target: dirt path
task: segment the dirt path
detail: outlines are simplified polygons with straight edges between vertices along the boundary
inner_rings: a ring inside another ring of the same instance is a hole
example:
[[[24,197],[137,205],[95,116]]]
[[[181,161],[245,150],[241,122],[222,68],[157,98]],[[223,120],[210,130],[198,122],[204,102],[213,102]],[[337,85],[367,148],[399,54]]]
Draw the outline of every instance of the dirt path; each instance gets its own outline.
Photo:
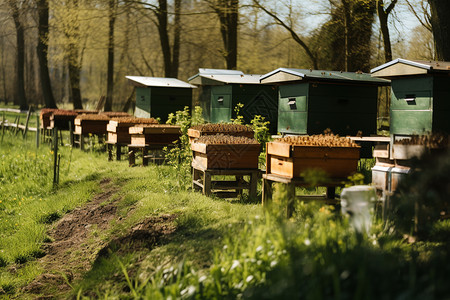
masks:
[[[24,294],[35,295],[37,299],[51,299],[66,294],[71,289],[70,283],[80,279],[85,272],[89,271],[94,261],[106,253],[112,245],[134,243],[136,248],[145,247],[153,247],[162,236],[172,233],[175,228],[172,222],[175,216],[162,216],[147,219],[137,225],[125,236],[116,238],[107,243],[101,238],[102,234],[111,227],[112,222],[121,222],[121,218],[116,215],[119,199],[111,200],[114,195],[118,192],[119,188],[112,183],[110,179],[105,179],[100,182],[102,192],[94,197],[92,201],[81,207],[73,210],[58,221],[50,231],[49,236],[54,240],[43,247],[47,255],[38,260],[41,265],[46,272],[39,276],[23,289]]]

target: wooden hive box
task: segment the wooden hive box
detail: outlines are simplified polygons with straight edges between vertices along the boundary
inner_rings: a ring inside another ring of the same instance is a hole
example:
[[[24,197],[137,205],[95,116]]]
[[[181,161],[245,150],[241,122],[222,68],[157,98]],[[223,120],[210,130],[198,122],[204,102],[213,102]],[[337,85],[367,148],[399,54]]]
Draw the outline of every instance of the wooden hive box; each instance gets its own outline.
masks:
[[[113,143],[130,144],[131,140],[131,137],[129,133],[129,129],[130,127],[135,125],[135,123],[125,122],[119,122],[111,119],[107,125],[108,138],[108,142]]]
[[[286,143],[276,142],[268,142],[266,150],[267,158],[266,167],[267,165],[266,174],[274,174],[291,178],[300,177],[303,172],[310,169],[319,169],[324,171],[332,178],[345,178],[349,176],[357,170],[358,161],[360,157],[360,147],[333,147],[311,146],[303,146],[291,145]]]
[[[74,121],[75,125],[75,133],[78,134],[106,134],[107,132],[107,125],[110,121],[106,119],[80,119],[76,118]]]
[[[75,117],[76,119],[77,113],[73,111],[60,112],[56,111],[55,111],[50,117],[50,128],[57,128],[61,130],[69,130],[70,128],[70,123],[71,123],[73,127],[74,122]]]
[[[193,164],[194,164],[204,169],[258,169],[258,158],[260,153],[261,147],[259,144],[206,144],[197,142],[191,143],[191,148],[193,151]]]
[[[175,141],[179,139],[180,135],[181,135],[180,126],[170,125],[143,125],[139,126],[135,126],[129,127],[129,133],[131,136],[131,145],[139,145],[143,146],[148,145],[158,147],[163,147],[171,144]]]

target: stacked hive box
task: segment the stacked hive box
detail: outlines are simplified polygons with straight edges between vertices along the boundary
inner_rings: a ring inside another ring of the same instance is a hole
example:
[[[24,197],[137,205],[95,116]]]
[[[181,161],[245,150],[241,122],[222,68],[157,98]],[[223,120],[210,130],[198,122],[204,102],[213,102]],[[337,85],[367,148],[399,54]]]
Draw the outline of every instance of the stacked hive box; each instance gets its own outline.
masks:
[[[267,143],[267,153],[266,174],[272,174],[292,178],[299,178],[303,172],[313,169],[318,169],[325,172],[331,178],[345,178],[356,171],[359,158],[360,147],[348,139],[335,136],[331,134],[326,135],[304,136],[289,136]]]
[[[129,128],[129,133],[131,137],[131,144],[138,146],[149,146],[153,148],[161,148],[169,145],[179,139],[181,133],[180,130],[180,126],[160,124],[142,125],[143,124],[135,126]]]
[[[110,119],[107,115],[93,114],[84,114],[76,117],[74,121],[75,125],[75,134],[95,134],[99,135],[107,133],[107,125]]]
[[[74,120],[78,114],[74,111],[66,110],[57,110],[53,111],[50,117],[50,129],[57,128],[60,130],[69,130],[71,125],[72,127],[74,123]]]
[[[242,192],[243,189],[248,189],[250,198],[256,197],[257,181],[259,175],[258,164],[258,159],[260,151],[260,144],[254,139],[242,136],[235,136],[220,134],[214,135],[204,135],[195,140],[190,144],[193,151],[193,159],[192,163],[193,171],[193,188],[200,188],[206,196],[214,192],[218,197],[229,198],[233,198]],[[211,180],[214,175],[227,176],[234,176],[235,180]],[[244,176],[249,176],[249,181],[244,181]]]
[[[131,140],[131,136],[129,133],[129,128],[138,124],[156,124],[159,122],[152,118],[134,118],[126,117],[122,118],[118,117],[116,118],[112,118],[109,122],[107,126],[108,136],[108,142],[111,143],[130,144]]]
[[[202,136],[196,140],[191,144],[191,148],[193,151],[193,164],[204,169],[258,169],[258,159],[260,151],[260,144],[254,139],[240,136],[233,136],[221,134],[217,134],[215,135],[208,135]]]

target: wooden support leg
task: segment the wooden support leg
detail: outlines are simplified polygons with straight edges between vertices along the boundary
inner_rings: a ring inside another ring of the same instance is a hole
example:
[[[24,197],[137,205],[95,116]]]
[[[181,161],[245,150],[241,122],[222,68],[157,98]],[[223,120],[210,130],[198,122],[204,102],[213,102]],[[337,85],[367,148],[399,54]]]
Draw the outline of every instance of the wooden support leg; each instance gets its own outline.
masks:
[[[83,152],[84,148],[84,135],[82,134],[79,135],[80,141],[80,148]]]
[[[272,181],[271,181],[267,179],[263,178],[262,183],[262,205],[264,206],[268,206],[271,204],[272,200],[273,189],[272,185]]]
[[[334,201],[335,197],[335,187],[327,187],[327,189],[326,193],[327,199],[333,199]]]
[[[211,195],[211,176],[210,172],[206,171],[204,171],[203,182],[203,194],[209,196]]]
[[[295,204],[295,184],[291,183],[289,184],[287,184],[287,199],[286,214],[287,218],[290,218],[292,215],[294,210]]]
[[[148,166],[148,148],[144,146],[142,150],[143,162],[143,166]]]
[[[129,165],[130,167],[134,165],[135,165],[135,149],[131,148],[130,147],[128,154]]]
[[[121,146],[120,144],[116,144],[116,160],[119,161],[121,160]]]
[[[257,186],[258,176],[258,172],[252,172],[250,176],[250,184],[249,195],[251,199],[255,199],[257,194]]]
[[[108,161],[112,161],[113,159],[113,153],[112,155],[113,145],[111,144],[107,144],[108,160]]]

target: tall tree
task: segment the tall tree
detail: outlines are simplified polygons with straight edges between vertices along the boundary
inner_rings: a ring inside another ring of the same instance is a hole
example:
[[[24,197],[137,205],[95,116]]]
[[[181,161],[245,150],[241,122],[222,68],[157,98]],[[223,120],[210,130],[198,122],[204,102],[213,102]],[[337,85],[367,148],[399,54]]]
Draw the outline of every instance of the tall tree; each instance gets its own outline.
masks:
[[[237,69],[238,29],[238,22],[239,0],[216,0],[212,6],[219,18],[220,24],[220,30],[222,38],[224,45],[224,50],[223,55],[225,59],[227,69]]]
[[[355,71],[363,71],[368,72],[370,69],[371,49],[370,45],[372,34],[372,26],[375,19],[376,3],[371,0],[329,0],[331,5],[331,19],[322,26],[319,33],[315,38],[317,51],[320,55],[320,60],[324,67],[336,70]]]
[[[296,33],[292,25],[282,20],[275,12],[271,11],[265,7],[257,0],[253,0],[253,3],[271,17],[272,17],[277,25],[281,26],[287,30],[295,42],[301,46],[304,50],[310,59],[314,70],[319,68],[318,64],[318,60],[317,56],[308,44],[305,38]]]
[[[106,111],[111,111],[112,109],[113,98],[114,76],[114,28],[117,14],[118,0],[109,0],[108,12],[109,12],[108,50],[107,59],[107,92],[105,104],[104,109]]]
[[[158,0],[158,5],[154,5],[149,3],[143,3],[137,0],[137,3],[144,5],[148,9],[150,9],[156,18],[156,21],[152,20],[156,26],[159,34],[159,39],[163,56],[164,66],[164,73],[166,77],[178,77],[180,49],[181,27],[181,0],[174,0],[174,11],[170,13],[174,15],[173,22],[173,41],[171,47],[170,36],[169,11],[168,2],[167,0]]]
[[[49,74],[48,63],[48,47],[49,25],[49,5],[48,0],[36,0],[38,15],[38,37],[37,54],[39,62],[40,75],[40,79],[43,96],[46,108],[57,108],[56,103],[54,98]]]
[[[25,93],[25,82],[24,78],[25,76],[24,72],[25,62],[25,46],[24,31],[24,27],[21,21],[21,14],[24,10],[26,5],[25,1],[8,0],[8,4],[11,11],[11,15],[13,19],[16,31],[16,45],[17,49],[16,56],[16,91],[19,102],[20,109],[24,110],[28,109],[28,105]]]
[[[78,0],[68,0],[65,4],[66,13],[63,17],[64,19],[64,31],[67,41],[65,50],[68,68],[68,72],[71,95],[74,110],[75,109],[82,109],[81,88],[80,86],[81,62],[79,45],[80,41],[80,31],[79,8],[79,4]]]
[[[390,38],[390,34],[388,24],[388,18],[390,14],[394,8],[398,0],[393,0],[388,4],[383,0],[377,0],[377,11],[380,24],[380,27],[383,39],[385,59],[385,62],[388,62],[392,60],[392,50]]]
[[[450,61],[450,20],[449,16],[450,10],[450,1],[446,0],[428,0],[430,5],[431,15],[431,22],[435,44],[436,54],[438,60]]]

